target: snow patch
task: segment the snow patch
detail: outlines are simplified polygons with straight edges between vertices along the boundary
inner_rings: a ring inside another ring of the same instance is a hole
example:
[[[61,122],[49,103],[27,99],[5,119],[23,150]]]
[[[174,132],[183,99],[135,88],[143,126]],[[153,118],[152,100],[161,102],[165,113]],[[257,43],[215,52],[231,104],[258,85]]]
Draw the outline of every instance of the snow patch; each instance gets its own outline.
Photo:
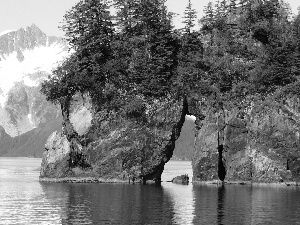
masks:
[[[3,92],[0,98],[0,102],[3,107],[6,100],[9,90],[13,87],[15,83],[23,81],[25,85],[30,86],[36,86],[41,82],[41,78],[32,79],[30,75],[39,71],[42,71],[50,74],[52,69],[57,65],[57,63],[67,57],[69,53],[67,51],[63,51],[64,45],[62,44],[54,43],[49,46],[41,46],[37,47],[32,50],[25,50],[22,52],[24,56],[24,59],[21,63],[16,57],[18,53],[14,52],[8,55],[5,55],[5,60],[0,61],[0,88]]]
[[[33,121],[32,120],[32,114],[30,113],[29,112],[28,117],[30,124],[34,127],[32,128],[36,128],[36,127]]]
[[[192,115],[186,115],[186,117],[187,119],[195,121],[196,119],[196,117]]]

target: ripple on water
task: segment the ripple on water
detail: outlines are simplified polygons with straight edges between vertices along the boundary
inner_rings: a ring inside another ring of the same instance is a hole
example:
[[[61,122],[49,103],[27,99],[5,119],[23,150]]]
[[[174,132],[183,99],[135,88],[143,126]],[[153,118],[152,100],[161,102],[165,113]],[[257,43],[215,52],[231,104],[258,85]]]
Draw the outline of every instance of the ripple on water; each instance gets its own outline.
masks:
[[[282,188],[239,186],[224,186],[226,187],[195,185],[180,185],[167,182],[163,182],[161,186],[149,185],[101,184],[71,184],[39,183],[38,178],[41,159],[26,159],[18,158],[14,159],[0,158],[0,224],[136,224],[270,224],[300,224],[300,188]],[[171,162],[166,165],[162,180],[167,181],[178,175],[187,174],[191,177],[192,172],[190,162]]]

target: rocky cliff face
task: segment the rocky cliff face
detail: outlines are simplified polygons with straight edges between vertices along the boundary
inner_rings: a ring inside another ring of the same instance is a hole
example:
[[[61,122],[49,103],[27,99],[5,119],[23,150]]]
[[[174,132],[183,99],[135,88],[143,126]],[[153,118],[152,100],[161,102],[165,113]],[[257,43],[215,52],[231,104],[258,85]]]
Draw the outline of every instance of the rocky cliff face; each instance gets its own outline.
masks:
[[[76,177],[92,179],[94,183],[105,180],[132,181],[159,181],[166,162],[172,157],[175,146],[175,141],[179,137],[186,115],[192,113],[198,117],[195,124],[197,128],[193,161],[193,182],[224,180],[228,182],[261,182],[265,183],[282,182],[299,182],[300,165],[299,161],[300,131],[299,127],[300,115],[300,102],[297,98],[278,103],[265,101],[258,103],[247,113],[234,109],[219,115],[207,112],[204,118],[199,108],[188,105],[188,101],[179,102],[168,100],[154,102],[146,105],[146,110],[137,117],[133,118],[121,113],[102,111],[95,113],[91,101],[87,95],[74,97],[68,105],[63,108],[64,127],[62,132],[51,135],[47,142],[40,176],[41,180],[69,181]]]
[[[228,114],[232,114],[227,121],[222,120],[222,116],[217,119],[217,116],[207,116],[198,132],[196,139],[196,148],[193,160],[193,165],[194,181],[211,181],[219,179],[229,181],[272,182],[286,182],[299,180],[300,162],[299,164],[300,156],[299,123],[300,115],[299,100],[295,99],[291,99],[288,101],[279,103],[269,102],[264,102],[257,105],[253,108],[250,115],[246,116],[233,111]]]
[[[154,102],[145,104],[145,110],[131,118],[131,108],[128,114],[112,112],[102,111],[95,113],[88,96],[75,96],[67,106],[63,107],[64,125],[63,133],[56,133],[49,137],[43,159],[42,168],[40,176],[41,180],[49,178],[92,177],[95,179],[116,179],[120,181],[160,181],[161,175],[163,171],[165,163],[172,157],[176,139],[178,138],[188,110],[188,106],[186,101],[180,102],[168,100]],[[137,99],[133,102],[142,102],[142,99]]]

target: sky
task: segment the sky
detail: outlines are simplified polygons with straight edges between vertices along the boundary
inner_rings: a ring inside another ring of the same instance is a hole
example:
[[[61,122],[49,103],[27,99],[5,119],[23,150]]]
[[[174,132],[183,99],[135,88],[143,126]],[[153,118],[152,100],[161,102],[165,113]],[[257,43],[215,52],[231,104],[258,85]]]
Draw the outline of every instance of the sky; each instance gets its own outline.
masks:
[[[34,23],[45,33],[48,35],[59,36],[63,37],[64,33],[58,28],[63,20],[63,16],[67,10],[68,10],[80,0],[0,0],[0,35],[3,31],[12,30],[16,30],[22,27],[24,28]],[[180,23],[182,20],[182,14],[187,5],[188,0],[167,0],[167,4],[170,11],[180,14],[174,21],[174,25],[178,28],[180,28]],[[198,18],[200,18],[203,13],[203,8],[211,0],[192,0],[193,7],[199,14]],[[300,6],[300,0],[285,0],[290,4],[292,8],[293,13],[297,14],[297,7]]]

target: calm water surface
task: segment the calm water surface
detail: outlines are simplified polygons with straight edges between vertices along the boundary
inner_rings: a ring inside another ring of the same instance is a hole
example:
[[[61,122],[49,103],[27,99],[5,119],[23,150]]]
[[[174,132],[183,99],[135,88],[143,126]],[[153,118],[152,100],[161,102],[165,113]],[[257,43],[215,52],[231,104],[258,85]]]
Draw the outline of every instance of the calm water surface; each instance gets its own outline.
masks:
[[[151,185],[105,184],[67,184],[39,183],[38,178],[41,159],[17,158],[0,158],[0,224],[186,224],[290,224],[300,224],[300,188],[288,187],[266,187],[232,186],[219,187],[215,186],[188,185],[186,186],[164,182],[161,186]],[[192,174],[190,162],[171,161],[166,166],[163,176],[163,181],[171,180],[174,176],[184,174]]]

